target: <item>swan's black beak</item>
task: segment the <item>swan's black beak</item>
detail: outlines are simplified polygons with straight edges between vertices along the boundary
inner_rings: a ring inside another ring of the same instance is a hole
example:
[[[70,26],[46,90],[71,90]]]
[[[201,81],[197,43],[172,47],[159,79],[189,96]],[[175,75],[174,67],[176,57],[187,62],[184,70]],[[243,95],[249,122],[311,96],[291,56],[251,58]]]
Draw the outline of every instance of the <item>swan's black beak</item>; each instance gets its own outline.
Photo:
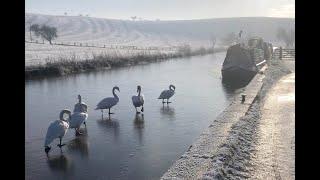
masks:
[[[46,145],[45,150],[46,154],[48,154],[51,149],[51,147],[47,146]]]

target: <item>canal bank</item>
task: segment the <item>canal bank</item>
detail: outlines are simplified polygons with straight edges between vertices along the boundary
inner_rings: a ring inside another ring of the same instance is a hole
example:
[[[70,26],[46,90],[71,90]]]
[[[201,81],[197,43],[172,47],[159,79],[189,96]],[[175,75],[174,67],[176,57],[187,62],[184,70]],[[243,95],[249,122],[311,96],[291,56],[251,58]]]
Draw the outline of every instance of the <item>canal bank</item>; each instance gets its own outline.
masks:
[[[255,149],[256,137],[256,129],[261,116],[260,107],[267,92],[280,77],[290,72],[282,62],[276,59],[272,59],[268,64],[268,69],[257,74],[254,78],[243,90],[239,95],[235,96],[233,101],[229,105],[211,124],[177,161],[171,167],[160,179],[210,179],[239,178],[246,178],[250,177],[250,168],[248,167],[252,153]],[[246,101],[241,104],[241,95],[246,93]]]
[[[193,56],[201,56],[225,51],[227,50],[223,47],[213,49],[208,49],[202,48],[194,50],[188,49],[182,49],[177,52],[173,53],[161,53],[151,54],[148,51],[142,52],[140,54],[124,56],[115,54],[115,55],[106,54],[94,55],[92,59],[81,60],[81,61],[74,56],[68,59],[60,58],[62,59],[56,61],[48,59],[46,63],[44,64],[33,65],[25,67],[25,80],[56,76],[60,76],[79,73],[84,72],[95,71],[108,69],[112,69],[120,67],[132,66],[137,65],[146,64],[154,62],[159,62],[172,59],[192,57]]]

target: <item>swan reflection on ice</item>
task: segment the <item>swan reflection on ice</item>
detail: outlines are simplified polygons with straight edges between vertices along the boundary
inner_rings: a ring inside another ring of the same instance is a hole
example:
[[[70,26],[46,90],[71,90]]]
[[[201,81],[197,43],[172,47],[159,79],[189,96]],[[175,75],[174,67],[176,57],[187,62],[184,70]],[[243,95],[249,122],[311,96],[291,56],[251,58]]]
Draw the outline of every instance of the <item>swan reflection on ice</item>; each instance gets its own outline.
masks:
[[[144,127],[144,114],[138,115],[140,114],[136,114],[134,120],[134,124],[135,128],[139,129],[143,129]]]
[[[105,132],[109,132],[111,131],[109,130],[113,131],[115,139],[117,139],[119,135],[119,129],[120,125],[118,120],[114,118],[109,118],[111,117],[105,119],[101,119],[97,120],[97,122],[100,128],[104,129]],[[106,128],[106,131],[105,130]]]
[[[175,109],[173,107],[167,106],[162,106],[160,109],[161,114],[170,116],[174,116],[175,114]]]
[[[47,161],[49,168],[53,171],[59,171],[66,172],[72,169],[73,167],[73,166],[72,162],[70,158],[64,154],[59,154],[61,155],[49,156],[47,160]]]
[[[80,153],[81,157],[88,157],[89,152],[88,137],[85,135],[81,136],[79,136],[69,142],[67,146],[69,152],[73,152]]]
[[[134,129],[138,136],[139,142],[141,144],[143,140],[144,123],[144,114],[138,115],[140,114],[136,114],[134,120]]]

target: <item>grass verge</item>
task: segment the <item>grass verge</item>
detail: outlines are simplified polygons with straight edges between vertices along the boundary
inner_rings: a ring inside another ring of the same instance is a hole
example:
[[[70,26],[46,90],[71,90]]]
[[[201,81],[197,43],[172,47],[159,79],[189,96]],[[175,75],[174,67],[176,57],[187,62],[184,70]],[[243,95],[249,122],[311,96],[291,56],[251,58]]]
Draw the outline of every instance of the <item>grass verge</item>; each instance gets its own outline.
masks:
[[[182,57],[187,57],[192,56],[209,54],[215,52],[220,52],[226,50],[223,48],[215,49],[214,51],[210,49],[201,48],[193,51],[189,49],[182,49],[175,53],[163,53],[151,54],[147,52],[143,52],[130,56],[124,56],[104,54],[94,55],[92,59],[81,60],[77,60],[74,56],[70,58],[61,58],[57,60],[47,59],[45,64],[41,64],[29,66],[25,66],[25,79],[30,79],[42,77],[53,76],[59,76],[87,71],[91,71],[104,69],[108,69],[116,67],[135,65],[142,63],[146,63],[162,61],[164,60]]]

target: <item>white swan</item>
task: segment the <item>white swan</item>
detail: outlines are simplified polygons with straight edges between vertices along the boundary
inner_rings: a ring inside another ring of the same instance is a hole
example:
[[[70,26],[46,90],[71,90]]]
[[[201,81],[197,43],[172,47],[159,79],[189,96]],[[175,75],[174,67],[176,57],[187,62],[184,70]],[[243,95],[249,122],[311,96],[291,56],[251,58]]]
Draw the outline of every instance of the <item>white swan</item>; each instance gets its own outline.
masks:
[[[51,123],[48,128],[46,136],[44,145],[45,147],[45,152],[47,153],[50,151],[51,147],[49,147],[49,145],[54,139],[59,138],[60,140],[60,144],[58,144],[58,148],[59,146],[60,148],[66,144],[61,144],[61,141],[64,136],[66,133],[69,127],[69,123],[68,120],[64,119],[64,114],[68,114],[70,120],[71,112],[71,111],[67,109],[65,109],[60,112],[59,120],[57,120]]]
[[[73,128],[75,129],[76,135],[80,135],[83,133],[80,133],[80,127],[82,123],[84,123],[88,116],[89,115],[85,112],[74,112],[71,116],[69,120],[69,127],[70,129]],[[85,107],[87,105],[81,105]]]
[[[119,87],[115,86],[112,91],[114,97],[109,97],[105,98],[98,103],[96,109],[94,110],[96,110],[100,109],[102,113],[102,117],[103,115],[103,109],[109,109],[109,115],[114,113],[112,113],[111,114],[110,109],[119,102],[119,97],[115,94],[115,90],[118,90],[120,93],[120,91]]]
[[[137,115],[139,113],[141,112],[138,112],[137,107],[138,107],[142,106],[141,111],[142,113],[144,110],[144,106],[143,108],[144,100],[144,96],[145,95],[141,94],[141,86],[138,85],[137,88],[138,95],[136,96],[132,96],[132,102],[136,110]]]
[[[73,112],[75,113],[78,112],[82,112],[87,114],[88,117],[87,110],[88,112],[88,108],[87,106],[82,100],[82,99],[81,95],[78,95],[78,98],[79,102],[75,104]],[[87,116],[83,122],[86,127],[86,121],[85,121],[87,118]]]
[[[78,95],[78,98],[79,102],[75,104],[73,112],[87,112],[87,107],[86,103],[83,102],[82,99],[81,95]],[[86,106],[81,106],[84,105]]]
[[[176,89],[174,85],[170,85],[169,88],[169,90],[165,90],[161,92],[160,97],[159,95],[158,99],[162,99],[162,103],[170,103],[172,102],[168,102],[169,98],[171,98],[175,93],[175,89]],[[164,101],[164,99],[167,99],[167,102]]]

